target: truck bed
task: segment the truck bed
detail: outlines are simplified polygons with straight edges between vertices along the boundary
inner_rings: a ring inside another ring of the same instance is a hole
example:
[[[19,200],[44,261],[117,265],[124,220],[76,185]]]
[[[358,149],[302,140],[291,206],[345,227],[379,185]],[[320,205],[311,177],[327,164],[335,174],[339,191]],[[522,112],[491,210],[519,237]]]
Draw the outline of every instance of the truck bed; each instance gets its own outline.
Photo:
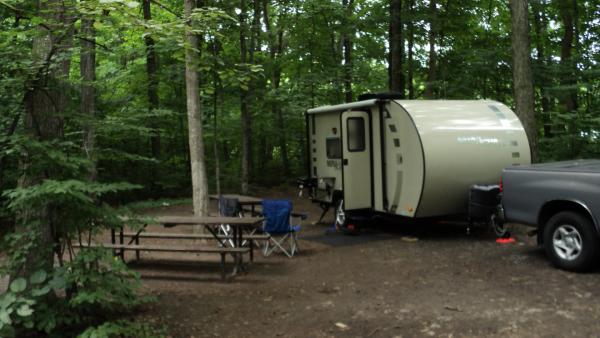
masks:
[[[576,204],[589,211],[596,224],[595,217],[600,209],[600,160],[575,160],[569,161],[546,163],[523,166],[516,166],[505,168],[502,175],[503,183],[503,203],[506,217],[508,221],[532,225],[538,225],[545,212],[545,208],[553,203],[567,202]]]
[[[600,173],[600,160],[572,160],[570,161],[566,161],[546,163],[542,163],[530,165],[522,166],[515,166],[504,169],[507,171],[511,171],[514,170],[518,171],[522,170],[545,171],[570,172],[596,172]]]

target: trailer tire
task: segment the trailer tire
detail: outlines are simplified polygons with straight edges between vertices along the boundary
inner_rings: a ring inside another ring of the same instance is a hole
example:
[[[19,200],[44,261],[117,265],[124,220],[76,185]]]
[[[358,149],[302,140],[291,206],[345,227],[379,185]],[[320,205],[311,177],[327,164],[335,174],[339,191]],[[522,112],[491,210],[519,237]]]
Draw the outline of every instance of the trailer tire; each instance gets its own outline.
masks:
[[[549,219],[544,227],[543,236],[543,242],[546,253],[554,265],[559,268],[572,271],[586,271],[593,267],[600,255],[600,242],[593,225],[590,219],[581,213],[570,211],[563,211],[556,214]]]

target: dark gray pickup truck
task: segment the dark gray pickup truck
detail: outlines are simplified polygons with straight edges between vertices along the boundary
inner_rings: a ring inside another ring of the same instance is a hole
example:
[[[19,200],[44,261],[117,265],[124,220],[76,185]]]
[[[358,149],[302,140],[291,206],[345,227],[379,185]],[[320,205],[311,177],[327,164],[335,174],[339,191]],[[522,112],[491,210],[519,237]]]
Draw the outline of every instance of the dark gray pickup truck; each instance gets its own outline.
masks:
[[[537,226],[538,243],[543,245],[548,256],[557,267],[577,271],[586,270],[597,264],[600,253],[600,225],[597,220],[600,215],[600,160],[579,160],[510,167],[503,170],[502,177],[502,212],[504,221]]]

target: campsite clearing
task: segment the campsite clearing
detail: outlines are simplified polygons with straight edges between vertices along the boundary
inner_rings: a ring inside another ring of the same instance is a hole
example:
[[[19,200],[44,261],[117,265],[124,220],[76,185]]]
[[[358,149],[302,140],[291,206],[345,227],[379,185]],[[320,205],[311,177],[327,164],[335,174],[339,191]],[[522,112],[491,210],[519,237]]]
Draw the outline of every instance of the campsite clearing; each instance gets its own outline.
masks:
[[[131,264],[141,274],[145,292],[157,296],[158,301],[137,315],[142,320],[165,325],[171,337],[319,337],[510,336],[590,336],[600,332],[600,323],[596,320],[600,315],[598,273],[574,274],[553,268],[533,239],[525,235],[526,227],[514,226],[517,244],[498,245],[491,231],[476,231],[467,237],[462,226],[422,222],[418,224],[387,224],[357,236],[325,233],[329,225],[310,225],[319,216],[319,208],[302,199],[294,201],[295,210],[310,211],[310,218],[300,233],[300,254],[292,259],[281,256],[257,257],[248,274],[239,276],[230,283],[223,284],[216,277],[217,265],[202,265],[179,255],[151,253],[152,259]],[[191,213],[188,205],[151,210],[156,213]],[[283,193],[265,192],[260,196],[276,198],[283,197]],[[332,220],[331,213],[324,219]]]

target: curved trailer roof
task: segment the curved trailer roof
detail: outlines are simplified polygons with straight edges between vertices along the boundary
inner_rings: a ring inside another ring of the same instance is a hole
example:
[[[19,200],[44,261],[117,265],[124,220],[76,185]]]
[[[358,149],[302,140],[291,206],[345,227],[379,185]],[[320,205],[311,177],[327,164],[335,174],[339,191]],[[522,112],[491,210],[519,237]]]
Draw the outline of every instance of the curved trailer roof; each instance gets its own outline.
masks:
[[[308,114],[315,114],[332,112],[339,111],[350,110],[359,108],[372,106],[380,100],[376,99],[372,99],[368,100],[361,101],[348,103],[333,105],[323,106],[310,109],[306,110]]]

